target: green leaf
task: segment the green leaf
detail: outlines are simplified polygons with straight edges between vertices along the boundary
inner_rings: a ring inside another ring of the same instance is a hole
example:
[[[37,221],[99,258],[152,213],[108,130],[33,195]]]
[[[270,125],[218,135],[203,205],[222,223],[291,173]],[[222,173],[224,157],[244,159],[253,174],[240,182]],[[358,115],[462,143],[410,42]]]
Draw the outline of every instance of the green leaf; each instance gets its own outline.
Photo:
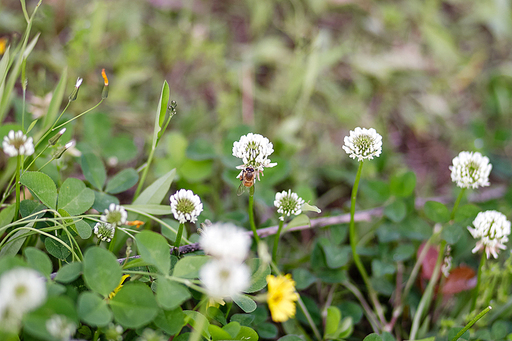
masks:
[[[53,267],[50,259],[47,254],[40,250],[33,247],[29,247],[24,250],[24,254],[28,264],[34,269],[38,271],[44,275],[48,278],[52,272]]]
[[[173,310],[164,310],[160,309],[154,321],[155,325],[170,335],[173,335],[179,332],[185,324],[185,315],[182,310],[180,306]]]
[[[285,227],[282,233],[286,232],[287,231],[292,228],[300,226],[311,226],[310,220],[308,216],[304,214],[300,214],[289,222]]]
[[[256,328],[258,336],[263,338],[266,339],[273,339],[278,336],[278,331],[277,326],[273,324],[268,322],[264,322],[257,325]]]
[[[444,228],[443,229],[441,233],[441,238],[451,245],[455,244],[460,238],[466,229],[458,224],[459,223],[456,223],[449,225]]]
[[[123,192],[134,186],[139,180],[139,176],[136,170],[132,168],[128,168],[123,170],[118,173],[108,181],[105,191],[109,193],[115,194]]]
[[[94,191],[95,199],[93,206],[93,208],[100,212],[104,212],[105,209],[108,209],[109,205],[112,203],[119,205],[119,201],[116,197],[102,192]]]
[[[232,297],[234,303],[235,303],[246,313],[250,313],[254,311],[257,307],[256,302],[250,297],[246,295],[236,295]]]
[[[336,332],[342,316],[340,310],[336,307],[331,306],[327,308],[327,316],[325,322],[325,330],[324,334],[325,334],[324,338],[333,338],[333,339],[337,338]]]
[[[218,308],[213,306],[211,306],[207,308],[206,315],[210,320],[214,320],[220,323],[221,326],[224,326],[228,324],[223,312]]]
[[[172,213],[170,205],[163,205],[152,204],[148,205],[123,205],[126,209],[131,208],[148,214],[155,215],[169,215]]]
[[[197,160],[186,159],[180,167],[180,175],[189,182],[194,183],[203,181],[212,176],[213,170],[213,161],[209,160],[195,161]]]
[[[198,271],[204,264],[208,262],[209,257],[205,256],[186,256],[179,260],[175,266],[173,272],[173,276],[184,278],[192,279],[194,278],[198,278]]]
[[[365,337],[363,341],[383,341],[381,337],[377,334],[376,333],[372,333]]]
[[[168,192],[171,184],[176,174],[176,169],[173,169],[159,178],[144,190],[137,198],[132,204],[135,205],[160,204]]]
[[[266,277],[271,274],[270,264],[263,264],[259,258],[253,258],[247,261],[247,263],[251,269],[251,287],[244,291],[247,293],[251,293],[259,291],[267,286]]]
[[[406,197],[410,196],[413,192],[416,185],[416,176],[414,172],[409,171],[401,175],[395,175],[391,177],[390,182],[390,189],[392,194],[398,197]]]
[[[230,321],[233,322],[238,322],[240,325],[245,326],[250,326],[255,320],[255,315],[251,314],[234,314],[233,316],[232,314]],[[265,319],[268,317],[267,316],[263,318]]]
[[[300,337],[301,336],[293,335],[287,335],[278,339],[278,341],[305,341],[305,339]]]
[[[409,259],[413,256],[415,251],[415,247],[411,244],[399,244],[393,251],[393,261],[404,261]]]
[[[79,220],[75,222],[75,226],[78,234],[82,239],[88,239],[92,234],[92,230],[91,226],[85,221],[83,220]]]
[[[147,230],[145,230],[136,235],[137,247],[142,258],[147,262],[157,267],[160,272],[165,275],[169,274],[170,268],[170,248],[163,236],[155,232]]]
[[[347,264],[350,258],[351,252],[351,248],[347,246],[341,247],[330,245],[323,245],[322,248],[323,248],[327,265],[329,268],[334,269],[339,268]]]
[[[222,328],[212,324],[210,324],[208,328],[208,330],[211,335],[213,341],[222,340],[232,340],[232,336],[226,331],[222,329]]]
[[[471,204],[467,204],[458,208],[455,215],[454,221],[461,224],[461,225],[466,226],[471,225],[473,221],[481,210],[481,208],[475,205]]]
[[[303,290],[307,288],[317,280],[316,276],[314,275],[306,269],[302,268],[297,268],[292,270],[292,276],[294,280],[296,283],[296,289],[299,290]]]
[[[12,222],[12,221],[14,217],[15,208],[15,204],[11,204],[0,211],[0,227],[2,227]]]
[[[11,255],[13,256],[17,254],[23,245],[27,237],[24,235],[29,235],[30,231],[23,229],[24,230],[19,230],[12,235],[9,239],[2,247],[0,251],[0,258],[7,255]],[[25,227],[33,227],[33,222],[31,222]]]
[[[113,315],[108,306],[105,300],[101,298],[98,294],[86,291],[87,292],[82,292],[78,298],[77,305],[77,309],[78,315],[82,321],[94,327],[103,327],[107,325],[112,321]]]
[[[209,326],[209,323],[206,317],[202,314],[198,312],[189,310],[182,311],[185,315],[185,323],[187,323],[191,325],[194,329],[199,330],[201,331],[202,335],[206,337],[209,340],[211,336],[208,330]]]
[[[378,259],[373,259],[372,262],[372,272],[375,277],[382,277],[382,276],[395,273],[395,268],[393,264],[390,264],[385,262]]]
[[[90,182],[91,185],[101,191],[106,180],[106,170],[102,160],[95,154],[91,152],[83,152],[81,156],[81,166],[85,179]]]
[[[58,208],[63,209],[72,216],[81,214],[91,208],[95,200],[95,196],[93,191],[85,186],[85,185],[81,180],[73,178],[67,178],[62,185],[59,192],[58,203]]]
[[[308,203],[304,203],[302,206],[302,210],[303,212],[307,212],[312,211],[312,212],[321,213],[321,211],[317,206],[311,205]]]
[[[106,298],[120,283],[122,275],[122,270],[115,256],[110,251],[95,246],[88,248],[84,255],[83,266],[83,275],[85,283],[91,290],[100,294]]]
[[[406,203],[402,200],[397,200],[385,207],[384,211],[384,215],[394,222],[398,222],[402,221],[405,217],[407,212]]]
[[[189,290],[184,286],[174,281],[172,281],[162,276],[159,277],[157,282],[156,299],[159,305],[163,308],[169,310],[174,309],[180,306],[180,305],[191,297]]]
[[[65,246],[60,242],[55,239],[57,239],[63,242],[67,245],[68,245],[69,241],[65,241],[58,237],[50,237],[46,238],[44,243],[45,247],[49,254],[53,256],[58,259],[65,260],[71,253],[71,251]]]
[[[169,87],[167,82],[165,80],[162,88],[161,93],[156,112],[154,128],[153,136],[152,149],[155,149],[160,133],[164,123],[168,105],[170,93]]]
[[[253,341],[257,341],[259,338],[258,334],[252,328],[244,326],[241,326],[240,331],[236,337],[235,336],[235,340]]]
[[[72,262],[74,263],[69,263],[64,265],[63,267],[59,269],[56,275],[55,280],[62,283],[69,283],[73,281],[79,277],[82,271],[82,263],[80,262]]]
[[[57,194],[57,189],[55,184],[51,178],[47,175],[43,173],[39,172],[28,171],[22,175],[20,179],[21,184],[27,187],[42,203],[48,207],[56,210]]]
[[[446,206],[443,204],[439,202],[433,201],[427,201],[424,206],[424,210],[427,217],[437,223],[444,223],[449,221],[450,214]]]
[[[131,328],[133,329],[141,327],[149,323],[155,318],[158,313],[158,307],[152,291],[148,286],[140,282],[130,282],[122,287],[121,289],[109,303],[114,314],[115,320],[125,328]]]
[[[241,328],[240,324],[237,322],[234,321],[222,327],[224,328],[221,328],[228,333],[231,337],[231,338],[235,338],[239,333]]]

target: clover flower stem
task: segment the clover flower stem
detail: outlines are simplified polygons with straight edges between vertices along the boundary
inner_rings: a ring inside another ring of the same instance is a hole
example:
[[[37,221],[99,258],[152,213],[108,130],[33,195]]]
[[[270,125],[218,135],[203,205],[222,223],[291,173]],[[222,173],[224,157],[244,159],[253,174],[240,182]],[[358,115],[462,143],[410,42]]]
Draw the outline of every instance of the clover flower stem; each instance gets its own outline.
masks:
[[[39,141],[35,144],[34,149],[36,149],[41,142],[46,138],[46,136],[56,129],[55,126],[62,116],[65,113],[71,102],[69,100],[66,106],[62,111],[59,116],[54,122],[50,128],[46,131],[40,139],[37,140]],[[71,120],[67,122],[63,124],[63,125],[71,121]],[[60,127],[59,125],[58,129]]]
[[[489,312],[492,308],[493,307],[489,306],[486,308],[481,312],[466,325],[451,341],[456,341],[470,328],[480,319]]]
[[[357,243],[356,238],[354,215],[355,215],[355,208],[358,186],[360,181],[363,164],[363,161],[360,161],[351,195],[350,223],[349,227],[350,241],[354,261],[364,281],[373,304],[376,310],[377,315],[382,325],[386,324],[385,323],[385,319],[383,314],[383,310],[377,298],[376,292],[371,285],[369,278],[356,250]]]
[[[89,109],[63,123],[60,125],[49,130],[47,133],[50,131],[54,131],[73,121],[86,114],[90,112],[96,108],[102,103],[104,99],[101,99],[96,105]],[[42,139],[38,142],[39,143]],[[69,106],[69,101],[68,104]],[[65,108],[64,111],[66,110]],[[61,115],[62,117],[62,112]],[[67,106],[66,107],[67,109]]]
[[[311,317],[307,308],[303,302],[299,294],[298,295],[298,304],[305,316],[309,324],[312,329],[315,336],[319,341],[323,339],[322,338],[314,322]]]
[[[420,321],[424,311],[428,309],[430,304],[432,301],[432,295],[433,291],[438,279],[441,272],[440,270],[442,265],[445,253],[445,250],[447,243],[445,240],[441,240],[439,252],[435,267],[426,289],[422,296],[415,315],[413,319],[413,322],[409,339],[414,340],[418,331],[420,325]]]
[[[156,145],[155,148],[152,148],[149,155],[148,159],[144,168],[135,193],[134,195],[134,199],[132,200],[136,200],[140,193],[148,173],[149,168],[153,158],[155,149],[156,149]]]
[[[16,204],[15,208],[14,219],[17,220],[20,206],[20,171],[21,159],[21,155],[17,155],[17,158],[16,175],[15,185],[16,189]]]
[[[479,291],[479,286],[480,288],[482,270],[484,266],[486,258],[486,253],[482,252],[481,260],[479,266],[477,274],[477,282],[475,287],[473,293],[472,301],[470,311],[471,313],[476,308],[476,304]]]
[[[180,245],[183,232],[184,224],[182,223],[180,223],[176,237],[175,243],[174,246],[174,252],[177,257],[179,257],[179,247]]]
[[[455,216],[455,214],[457,210],[461,200],[464,194],[466,188],[462,188],[454,204],[454,206],[451,213],[450,220],[453,220]]]
[[[256,245],[258,245],[260,240],[257,232],[255,223],[254,218],[254,213],[253,209],[254,205],[254,199],[255,185],[254,185],[250,187],[249,194],[248,212],[249,216],[250,225],[253,232],[253,236],[256,242]]]
[[[273,248],[272,258],[274,262],[277,262],[277,255],[278,245],[280,237],[281,232],[284,224],[284,221],[283,220],[279,220],[279,225],[277,233],[275,234],[275,238]]]

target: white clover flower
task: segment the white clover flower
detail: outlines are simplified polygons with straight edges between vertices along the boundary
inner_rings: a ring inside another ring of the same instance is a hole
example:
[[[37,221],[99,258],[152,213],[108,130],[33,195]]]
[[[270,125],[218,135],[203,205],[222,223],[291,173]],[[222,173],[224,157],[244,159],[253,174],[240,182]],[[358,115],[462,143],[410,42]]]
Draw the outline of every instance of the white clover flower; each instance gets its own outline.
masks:
[[[262,174],[265,167],[273,167],[277,165],[277,163],[271,163],[269,157],[273,152],[273,144],[265,137],[259,134],[248,133],[249,134],[242,136],[239,141],[234,142],[232,151],[232,155],[241,159],[242,159],[243,165],[235,167],[242,170],[237,177],[240,178],[246,168],[252,167],[256,173],[258,180],[260,180],[260,173]]]
[[[71,337],[75,334],[76,330],[76,324],[66,318],[66,316],[54,314],[50,319],[46,321],[46,328],[50,335],[55,338],[55,340],[63,341],[67,341],[71,339]]]
[[[350,135],[344,138],[344,146],[342,147],[350,157],[359,161],[362,161],[366,159],[370,160],[381,155],[382,147],[382,136],[376,132],[374,128],[369,129],[357,127],[354,131],[350,131]]]
[[[8,156],[13,157],[19,155],[26,155],[28,156],[34,154],[34,148],[33,141],[32,137],[27,138],[22,131],[13,132],[15,130],[11,130],[6,137],[5,135],[2,145],[4,151]]]
[[[451,248],[449,244],[446,248],[445,255],[441,269],[441,270],[443,274],[446,278],[449,276],[451,268],[452,268],[452,263]]]
[[[276,208],[278,208],[277,212],[281,214],[281,216],[279,219],[284,221],[285,216],[295,215],[299,215],[302,211],[302,205],[306,202],[302,198],[298,197],[298,195],[290,190],[287,192],[285,191],[276,193],[274,204]]]
[[[199,197],[190,190],[181,189],[170,197],[170,202],[171,210],[173,214],[175,219],[182,223],[189,221],[192,223],[196,223],[198,215],[203,211],[203,206]]]
[[[471,251],[474,253],[484,248],[487,258],[492,254],[494,258],[498,258],[499,249],[506,249],[505,243],[508,242],[508,237],[511,232],[511,224],[502,213],[492,210],[479,213],[473,222],[475,228],[467,227],[469,231],[475,239],[481,238],[476,244],[475,248]]]
[[[108,223],[103,222],[99,222],[94,226],[93,231],[97,238],[103,241],[110,242],[114,236],[115,232],[115,225]]]
[[[228,260],[240,263],[244,261],[248,255],[251,244],[251,239],[246,231],[230,223],[217,223],[210,226],[203,231],[199,239],[199,243],[205,254],[209,255],[220,260]]]
[[[143,332],[141,336],[136,340],[139,341],[165,341],[169,339],[160,333],[152,329],[148,328],[146,328]]]
[[[489,163],[489,159],[478,152],[470,152],[464,151],[452,160],[453,165],[448,168],[451,170],[451,178],[453,182],[456,182],[457,186],[463,188],[475,188],[489,186],[489,175],[493,166]]]
[[[105,337],[106,337],[107,341],[122,341],[123,339],[122,335],[124,331],[122,326],[113,324],[114,323],[110,323],[107,329],[104,333]]]
[[[16,319],[20,320],[24,313],[34,310],[45,302],[47,293],[44,279],[37,271],[26,268],[16,268],[3,274],[0,278],[0,321],[4,315]]]
[[[203,284],[207,292],[207,295],[214,301],[219,302],[223,302],[224,299],[230,299],[234,296],[240,294],[250,286],[250,271],[247,265],[240,263],[223,260],[212,260],[204,265],[199,272],[199,278]]]
[[[127,212],[122,206],[111,203],[108,209],[105,209],[104,213],[105,214],[101,216],[101,220],[106,223],[108,223],[116,227],[121,225],[126,224],[127,218]]]

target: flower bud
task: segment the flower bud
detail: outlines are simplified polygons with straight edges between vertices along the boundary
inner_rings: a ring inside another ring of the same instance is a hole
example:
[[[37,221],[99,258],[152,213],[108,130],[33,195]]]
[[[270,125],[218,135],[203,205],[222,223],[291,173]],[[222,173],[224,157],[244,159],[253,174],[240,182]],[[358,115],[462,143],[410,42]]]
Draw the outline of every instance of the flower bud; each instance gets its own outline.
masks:
[[[48,144],[51,146],[55,145],[64,133],[65,133],[66,129],[67,128],[64,128],[59,131],[59,132],[49,139]]]
[[[76,82],[75,87],[72,92],[69,96],[69,101],[73,101],[77,99],[78,91],[80,86],[81,86],[83,79],[79,77],[78,77]]]
[[[105,68],[104,70],[103,68],[101,73],[104,80],[104,86],[102,92],[102,99],[106,99],[108,97],[108,93],[109,81],[107,76],[105,72]]]

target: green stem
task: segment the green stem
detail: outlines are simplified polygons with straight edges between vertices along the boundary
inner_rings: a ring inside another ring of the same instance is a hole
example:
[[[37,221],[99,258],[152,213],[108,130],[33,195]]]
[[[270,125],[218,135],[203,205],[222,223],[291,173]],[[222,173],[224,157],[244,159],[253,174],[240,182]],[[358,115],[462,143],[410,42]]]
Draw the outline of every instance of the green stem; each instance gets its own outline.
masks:
[[[179,257],[179,248],[181,241],[182,235],[183,233],[184,223],[180,223],[176,237],[175,243],[174,246],[174,252],[177,257]]]
[[[319,341],[323,339],[322,338],[307,309],[300,296],[299,294],[298,297],[298,302],[299,306],[304,314],[309,324],[312,329],[315,336]]]
[[[56,127],[51,128],[47,133],[51,132],[49,131],[54,131],[77,119],[82,116],[93,110],[99,106],[103,101],[105,99],[101,99],[96,105],[89,109],[85,111],[78,115]],[[69,106],[70,102],[68,102],[68,104],[64,110],[65,111],[68,106]],[[56,122],[59,120],[63,113],[61,113],[61,114],[57,120]]]
[[[480,319],[492,309],[492,308],[493,307],[489,306],[481,312],[463,328],[451,341],[456,341],[472,326]]]
[[[454,204],[454,206],[451,213],[450,220],[453,220],[455,216],[456,210],[457,210],[463,196],[466,188],[462,188]]]
[[[118,234],[117,231],[117,227],[115,227],[114,230],[114,235],[112,239],[109,244],[108,249],[110,252],[114,253],[114,249],[116,242],[117,238],[116,238]]]
[[[362,171],[363,161],[360,161],[351,195],[350,222],[349,226],[350,242],[354,261],[364,281],[373,304],[376,310],[377,315],[382,325],[386,325],[382,307],[381,306],[376,293],[372,286],[367,273],[360,259],[356,249],[357,244],[355,228],[355,222],[354,218],[357,193]]]
[[[250,187],[248,210],[250,225],[253,232],[253,236],[256,242],[256,245],[258,245],[260,240],[257,231],[254,219],[254,212],[253,208],[254,204],[254,199],[255,185],[254,185]]]
[[[152,161],[154,154],[155,148],[152,148],[150,152],[150,154],[147,161],[142,173],[140,180],[135,193],[133,201],[135,201],[139,195],[141,191],[146,178],[149,170],[150,165]]]
[[[284,224],[284,220],[280,220],[279,223],[279,225],[277,233],[276,232],[273,248],[273,254],[272,258],[275,263],[277,263],[277,255],[278,245],[280,237],[281,232]]]
[[[99,328],[97,329],[96,330],[93,337],[93,341],[97,341],[99,339],[101,332],[100,334],[100,330]]]
[[[46,137],[49,134],[56,129],[79,117],[80,115],[65,123],[56,128],[54,128],[54,127],[60,119],[69,106],[71,102],[69,100],[66,106],[63,110],[59,116],[54,122],[51,127],[47,130],[34,146],[34,149],[36,149],[39,145]],[[95,108],[94,106],[93,108],[87,111],[85,112],[87,112]]]
[[[17,155],[17,159],[16,176],[16,185],[15,183],[16,191],[16,205],[15,210],[14,219],[17,220],[20,206],[20,171],[21,159],[21,155]]]
[[[483,251],[477,274],[477,283],[475,289],[474,287],[472,302],[470,312],[473,312],[476,307],[477,298],[479,293],[479,286],[480,288],[482,270],[485,263],[486,257],[485,251],[484,253]]]

